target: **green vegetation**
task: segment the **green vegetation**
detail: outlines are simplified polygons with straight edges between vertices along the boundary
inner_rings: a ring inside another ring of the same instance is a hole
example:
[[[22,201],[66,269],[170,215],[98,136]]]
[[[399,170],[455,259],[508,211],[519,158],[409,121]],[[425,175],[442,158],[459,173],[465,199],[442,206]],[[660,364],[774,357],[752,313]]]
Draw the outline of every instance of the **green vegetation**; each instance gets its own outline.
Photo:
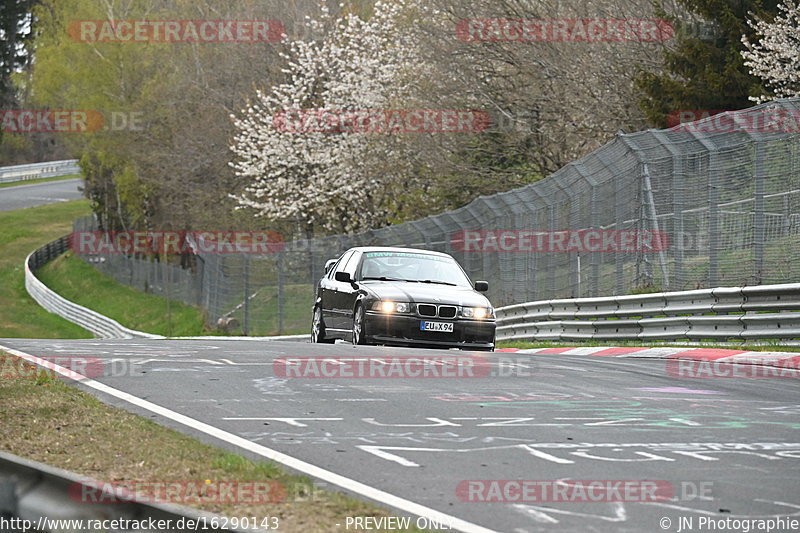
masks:
[[[737,110],[753,105],[747,98],[764,93],[758,78],[750,74],[740,53],[745,48],[740,39],[744,33],[752,40],[753,31],[745,21],[754,13],[762,17],[777,14],[777,2],[773,0],[679,0],[678,4],[702,22],[691,22],[688,16],[669,16],[662,1],[657,3],[657,17],[669,20],[676,30],[676,46],[664,48],[662,64],[652,71],[640,70],[635,84],[640,92],[639,105],[649,121],[659,127],[674,126],[668,123],[668,114],[680,111],[713,111]]]
[[[276,286],[265,287],[257,291],[256,295],[250,300],[248,312],[250,319],[248,334],[252,336],[288,334],[305,334],[309,332],[313,299],[313,287],[309,284],[288,284],[284,287],[283,300],[283,324],[280,323],[279,302]],[[230,315],[240,323],[244,325],[244,308],[243,306]]]
[[[740,342],[732,341],[727,343],[718,341],[703,342],[697,341],[673,341],[655,342],[600,340],[576,341],[540,341],[536,342],[519,340],[512,341],[502,341],[497,344],[498,349],[506,348],[529,349],[579,347],[599,347],[603,346],[616,347],[643,347],[647,348],[666,347],[677,347],[686,349],[701,348],[710,348],[753,351],[800,352],[800,346],[792,346],[780,344],[776,342]]]
[[[91,334],[79,327],[41,308],[27,293],[24,282],[24,261],[27,255],[37,248],[70,232],[73,219],[90,214],[88,201],[81,200],[0,213],[0,296],[0,337],[41,338],[92,338]]]
[[[123,285],[103,274],[69,252],[39,269],[36,276],[55,292],[67,299],[96,311],[117,321],[126,327],[141,331],[168,336],[188,336],[214,334],[204,326],[204,315],[200,310],[175,301],[171,301],[156,295],[145,293]]]

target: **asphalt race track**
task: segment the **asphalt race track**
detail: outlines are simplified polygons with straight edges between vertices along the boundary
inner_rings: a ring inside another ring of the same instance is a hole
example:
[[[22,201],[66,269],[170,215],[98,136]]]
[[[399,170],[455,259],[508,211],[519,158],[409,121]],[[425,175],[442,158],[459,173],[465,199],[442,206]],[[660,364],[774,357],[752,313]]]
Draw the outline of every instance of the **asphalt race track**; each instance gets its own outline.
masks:
[[[15,187],[0,188],[0,211],[8,211],[72,200],[84,198],[79,189],[83,179],[77,178],[66,180],[14,186]]]
[[[543,531],[675,531],[690,518],[696,531],[700,519],[800,518],[800,386],[797,379],[682,379],[671,376],[664,360],[445,351],[273,341],[3,340],[2,345],[39,357],[102,357],[106,373],[96,381],[297,459],[475,525],[461,530],[488,530],[519,533]],[[487,366],[474,377],[449,378],[285,377],[283,358],[312,356],[358,358],[413,356],[469,358]],[[618,501],[598,501],[574,488],[591,480],[629,481],[642,488],[644,479],[660,488],[658,500],[630,492]],[[492,487],[516,487],[507,483],[466,484],[468,480],[540,480],[544,487],[571,487],[546,501],[540,496],[521,501],[519,491],[492,492]],[[88,389],[105,400],[215,444],[237,447],[94,389]],[[496,502],[474,501],[493,495]]]

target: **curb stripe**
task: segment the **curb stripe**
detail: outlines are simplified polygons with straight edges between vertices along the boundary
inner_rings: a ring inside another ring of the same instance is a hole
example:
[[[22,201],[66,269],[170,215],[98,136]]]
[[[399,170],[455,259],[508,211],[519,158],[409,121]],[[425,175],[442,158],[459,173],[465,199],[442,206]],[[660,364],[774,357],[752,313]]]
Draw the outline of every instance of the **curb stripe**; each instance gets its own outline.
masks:
[[[667,360],[685,359],[699,361],[714,361],[737,364],[764,365],[796,369],[800,369],[800,356],[790,352],[758,352],[727,349],[705,348],[688,349],[669,347],[563,347],[561,348],[515,349],[505,349],[496,351],[512,351],[520,354],[541,355],[573,355],[628,358],[669,359]]]
[[[618,347],[616,348],[607,348],[593,354],[591,355],[600,356],[611,357],[644,351],[646,348],[630,347]]]

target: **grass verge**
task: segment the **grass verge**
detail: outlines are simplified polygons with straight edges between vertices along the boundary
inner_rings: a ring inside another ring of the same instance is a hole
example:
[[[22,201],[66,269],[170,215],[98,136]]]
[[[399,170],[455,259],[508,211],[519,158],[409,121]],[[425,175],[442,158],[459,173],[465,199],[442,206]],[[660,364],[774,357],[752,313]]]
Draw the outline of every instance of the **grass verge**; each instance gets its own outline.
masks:
[[[788,352],[800,352],[800,346],[789,346],[776,343],[765,342],[754,344],[747,344],[735,342],[728,343],[712,342],[676,342],[650,343],[638,341],[572,341],[568,342],[554,341],[543,341],[535,342],[519,340],[515,341],[502,341],[497,343],[497,348],[537,349],[542,348],[585,347],[599,347],[603,346],[620,347],[641,347],[645,348],[674,347],[687,349],[698,348],[708,348],[753,351]]]
[[[0,297],[0,337],[41,338],[92,338],[91,334],[78,326],[44,310],[26,292],[24,282],[24,259],[31,251],[70,232],[73,220],[91,213],[88,200],[79,200],[0,213]]]
[[[178,501],[174,502],[233,517],[278,517],[280,531],[288,533],[317,533],[342,531],[338,524],[347,516],[390,516],[389,512],[374,505],[359,501],[339,493],[314,488],[308,478],[288,474],[272,462],[251,460],[210,446],[144,418],[104,404],[91,395],[69,385],[49,372],[29,364],[18,358],[0,352],[0,428],[0,448],[14,454],[91,477],[100,481],[124,485],[134,483],[221,483],[276,482],[286,489],[286,499],[278,503],[259,503],[240,498],[238,503],[205,502],[201,504]],[[397,531],[422,531],[414,528]]]
[[[4,188],[41,183],[57,181],[61,181],[71,179],[81,178],[81,174],[76,174],[74,175],[60,176],[47,178],[43,178],[27,180],[5,183],[0,183],[0,189]]]
[[[176,301],[171,301],[157,295],[145,293],[119,283],[68,252],[44,266],[37,273],[37,277],[55,292],[67,299],[105,315],[132,329],[167,336],[190,336],[215,334],[205,326],[205,316],[201,310]]]

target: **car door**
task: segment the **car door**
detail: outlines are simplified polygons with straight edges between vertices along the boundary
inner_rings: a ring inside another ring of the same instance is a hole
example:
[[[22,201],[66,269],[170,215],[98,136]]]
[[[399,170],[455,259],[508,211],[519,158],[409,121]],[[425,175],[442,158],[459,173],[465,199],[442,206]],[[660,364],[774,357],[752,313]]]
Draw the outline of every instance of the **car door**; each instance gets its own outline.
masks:
[[[335,311],[336,299],[338,284],[334,279],[335,272],[342,268],[347,262],[354,252],[350,250],[342,255],[338,261],[321,280],[319,288],[320,294],[322,316],[327,329],[337,329],[336,322],[338,316]]]
[[[355,283],[336,281],[334,278],[335,288],[332,298],[333,300],[334,328],[349,331],[352,326],[352,315],[353,307],[357,294],[358,288]],[[338,271],[348,273],[353,280],[355,277],[356,271],[361,259],[362,253],[356,249],[351,256],[345,261],[340,262]]]

